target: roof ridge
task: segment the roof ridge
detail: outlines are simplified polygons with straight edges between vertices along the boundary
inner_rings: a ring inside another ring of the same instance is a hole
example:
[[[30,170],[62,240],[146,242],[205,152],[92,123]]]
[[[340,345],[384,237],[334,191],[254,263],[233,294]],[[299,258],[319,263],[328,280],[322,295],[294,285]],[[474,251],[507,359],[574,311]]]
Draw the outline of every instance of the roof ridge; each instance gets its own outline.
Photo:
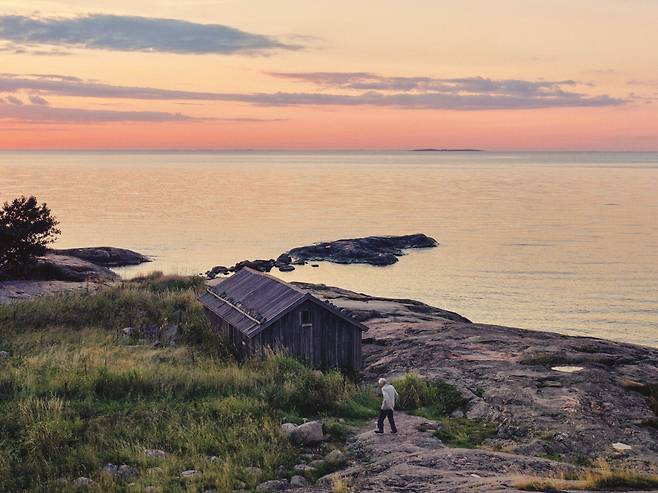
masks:
[[[245,266],[240,270],[247,269],[248,272],[265,277],[285,286],[301,294],[309,294],[310,292],[308,291],[293,285],[277,277],[267,273],[251,268],[252,267]]]

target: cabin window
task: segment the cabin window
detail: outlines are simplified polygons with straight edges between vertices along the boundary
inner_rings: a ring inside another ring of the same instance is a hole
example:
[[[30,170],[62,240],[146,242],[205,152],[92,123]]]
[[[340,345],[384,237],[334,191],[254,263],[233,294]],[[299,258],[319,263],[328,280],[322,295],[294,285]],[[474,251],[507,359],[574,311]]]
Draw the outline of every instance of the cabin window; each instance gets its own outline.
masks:
[[[302,310],[300,313],[300,320],[302,327],[312,327],[312,323],[311,312],[308,310]]]

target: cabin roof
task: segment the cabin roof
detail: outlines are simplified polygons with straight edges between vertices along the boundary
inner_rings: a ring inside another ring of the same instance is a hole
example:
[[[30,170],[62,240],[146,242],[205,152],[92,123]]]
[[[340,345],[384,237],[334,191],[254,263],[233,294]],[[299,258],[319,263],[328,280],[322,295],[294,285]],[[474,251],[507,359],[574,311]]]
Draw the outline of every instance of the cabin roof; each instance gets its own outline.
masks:
[[[310,300],[348,322],[361,330],[368,330],[365,326],[354,319],[347,313],[327,301],[320,300],[307,291],[275,277],[243,266],[238,272],[214,286],[209,288],[199,299],[204,306],[248,337],[253,337],[280,318],[306,300]]]

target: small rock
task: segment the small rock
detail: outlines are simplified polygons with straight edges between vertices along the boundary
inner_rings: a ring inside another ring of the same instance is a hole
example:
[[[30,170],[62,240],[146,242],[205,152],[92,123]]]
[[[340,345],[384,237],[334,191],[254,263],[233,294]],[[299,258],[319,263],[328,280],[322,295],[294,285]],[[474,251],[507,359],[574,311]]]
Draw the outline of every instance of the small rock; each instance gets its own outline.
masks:
[[[309,465],[305,464],[298,464],[294,466],[293,470],[297,472],[303,472],[301,473],[307,472],[311,472],[315,471],[315,468]]]
[[[74,486],[79,487],[86,487],[90,486],[94,484],[94,482],[92,479],[85,477],[80,477],[73,481]]]
[[[0,351],[0,359],[4,359],[9,358],[10,354],[8,351]]]
[[[270,492],[275,491],[282,491],[288,489],[289,484],[287,480],[271,480],[259,484],[256,488],[256,491]]]
[[[318,459],[311,461],[309,464],[310,467],[316,469],[323,467],[325,465],[325,461],[322,459]]]
[[[134,467],[124,464],[119,466],[109,463],[102,469],[109,474],[114,478],[122,480],[126,480],[134,478],[138,475],[138,470]]]
[[[198,471],[193,469],[189,469],[191,470],[186,470],[182,472],[181,473],[181,477],[185,478],[189,478],[192,477],[198,473]]]
[[[311,268],[312,267],[316,268],[319,267],[319,264],[311,264]]]
[[[461,419],[459,418],[464,418],[464,412],[460,409],[456,409],[458,410],[453,411],[450,416],[452,418]]]
[[[328,463],[334,466],[340,466],[346,464],[347,460],[344,454],[340,450],[336,449],[327,454],[324,459]]]
[[[632,446],[629,445],[621,442],[616,442],[612,444],[612,446],[615,450],[622,451],[627,451],[632,450]]]
[[[209,462],[214,463],[220,461],[219,457],[212,455],[214,456],[208,456],[207,458]]]
[[[308,486],[308,482],[304,477],[299,475],[294,475],[290,480],[290,486],[293,488],[299,488]]]
[[[138,331],[136,328],[132,327],[125,327],[127,328],[123,328],[121,332],[124,337],[135,337],[138,335]]]
[[[290,272],[295,270],[295,267],[292,265],[279,265],[278,268],[280,272]]]
[[[164,458],[166,457],[166,453],[164,451],[157,449],[146,449],[144,452],[145,456],[151,458]]]
[[[322,424],[318,421],[311,421],[296,427],[290,434],[290,439],[295,443],[302,445],[317,443],[323,441],[324,437],[322,430]]]
[[[439,429],[439,425],[437,423],[428,421],[426,422],[421,423],[417,426],[420,431],[437,430]]]

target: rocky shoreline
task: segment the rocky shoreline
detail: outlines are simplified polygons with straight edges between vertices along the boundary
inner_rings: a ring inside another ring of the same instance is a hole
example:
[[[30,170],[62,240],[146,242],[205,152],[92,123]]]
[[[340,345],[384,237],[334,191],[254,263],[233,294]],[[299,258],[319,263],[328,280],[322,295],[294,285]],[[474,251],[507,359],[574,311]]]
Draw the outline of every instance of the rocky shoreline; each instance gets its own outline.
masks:
[[[349,311],[370,329],[364,336],[364,379],[373,381],[380,376],[392,378],[413,372],[429,379],[439,379],[456,386],[467,399],[466,418],[487,420],[496,424],[498,434],[476,450],[446,448],[440,441],[416,429],[423,418],[401,415],[401,425],[411,427],[394,438],[389,435],[378,436],[366,429],[356,436],[353,445],[366,451],[364,459],[355,459],[352,466],[338,474],[348,478],[356,491],[413,491],[418,492],[489,491],[519,491],[513,486],[519,477],[529,475],[550,476],[603,459],[613,467],[656,474],[658,470],[658,429],[648,425],[655,416],[645,396],[636,391],[638,385],[658,382],[658,349],[586,337],[573,337],[552,333],[473,323],[459,315],[415,301],[380,298],[322,285],[299,284],[317,296]],[[307,491],[331,491],[317,485]]]
[[[204,273],[209,279],[213,279],[219,275],[227,275],[244,267],[248,267],[263,272],[269,272],[276,267],[283,272],[293,271],[297,265],[305,265],[310,262],[324,261],[342,264],[365,264],[375,266],[387,266],[398,262],[400,256],[405,256],[405,249],[432,248],[439,246],[438,240],[421,233],[416,234],[396,236],[374,236],[346,239],[342,239],[293,248],[273,259],[243,260],[230,267],[218,265]],[[319,264],[310,264],[315,268]]]
[[[148,257],[130,250],[112,247],[88,247],[82,248],[59,250],[50,250],[43,256],[38,258],[24,279],[4,279],[0,275],[0,304],[27,299],[38,296],[63,292],[87,292],[94,291],[119,280],[119,276],[109,268],[140,264],[152,261]]]

